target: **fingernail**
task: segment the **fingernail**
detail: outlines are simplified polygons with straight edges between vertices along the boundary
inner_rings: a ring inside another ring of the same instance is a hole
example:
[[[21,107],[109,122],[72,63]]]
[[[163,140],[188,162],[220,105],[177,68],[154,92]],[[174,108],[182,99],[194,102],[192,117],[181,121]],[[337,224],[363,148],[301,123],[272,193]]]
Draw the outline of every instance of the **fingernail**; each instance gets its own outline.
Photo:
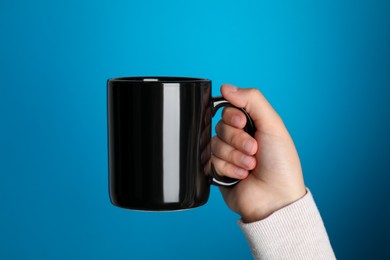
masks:
[[[253,145],[254,144],[250,141],[245,141],[243,145],[244,150],[249,153],[252,153]]]
[[[226,90],[227,88],[227,91],[232,92],[237,92],[238,88],[232,85],[227,84],[225,85],[224,86]]]
[[[237,177],[242,178],[246,176],[247,171],[241,168],[236,168],[235,173],[237,176]]]
[[[242,161],[242,163],[246,166],[250,168],[253,166],[253,162],[254,162],[253,158],[248,156],[243,156]]]

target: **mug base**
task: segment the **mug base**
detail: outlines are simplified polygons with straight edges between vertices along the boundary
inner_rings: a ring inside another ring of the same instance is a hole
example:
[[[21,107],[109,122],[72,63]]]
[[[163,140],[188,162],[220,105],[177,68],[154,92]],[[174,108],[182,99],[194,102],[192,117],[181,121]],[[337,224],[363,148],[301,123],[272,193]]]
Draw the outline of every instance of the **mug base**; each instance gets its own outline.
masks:
[[[113,201],[111,201],[112,204],[120,208],[137,211],[144,212],[169,212],[180,211],[184,211],[197,208],[203,206],[207,201],[195,203],[188,204],[184,205],[180,203],[175,203],[161,204],[157,205],[157,204],[145,206],[147,204],[139,205],[127,205],[120,203],[116,203]]]

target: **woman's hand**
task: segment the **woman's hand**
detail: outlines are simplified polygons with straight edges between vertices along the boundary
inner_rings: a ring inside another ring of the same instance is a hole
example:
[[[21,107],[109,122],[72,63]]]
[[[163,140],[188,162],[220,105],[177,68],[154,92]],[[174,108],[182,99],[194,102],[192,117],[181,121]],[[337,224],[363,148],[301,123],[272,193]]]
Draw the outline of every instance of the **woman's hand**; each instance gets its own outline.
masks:
[[[212,144],[212,161],[218,174],[242,180],[232,188],[220,188],[227,205],[235,212],[239,214],[244,222],[252,222],[263,219],[277,210],[290,204],[304,196],[306,192],[299,158],[293,142],[282,120],[258,89],[244,89],[225,84],[220,89],[225,99],[234,105],[245,109],[253,120],[257,130],[253,138],[243,130],[246,123],[246,117],[237,109],[229,107],[225,108],[222,115],[222,120],[217,124],[216,129],[217,136],[213,137]]]

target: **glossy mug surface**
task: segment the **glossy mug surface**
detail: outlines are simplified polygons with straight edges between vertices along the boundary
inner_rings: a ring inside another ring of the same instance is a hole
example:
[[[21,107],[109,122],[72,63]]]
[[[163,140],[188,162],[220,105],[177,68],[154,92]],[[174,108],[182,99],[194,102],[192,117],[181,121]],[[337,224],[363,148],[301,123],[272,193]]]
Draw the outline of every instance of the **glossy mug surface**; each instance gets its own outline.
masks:
[[[210,192],[211,124],[212,116],[217,108],[215,101],[211,96],[211,81],[206,79],[171,77],[127,77],[107,80],[108,143],[109,163],[109,190],[111,202],[116,206],[131,209],[156,211],[165,210],[177,210],[197,207],[206,203]],[[231,104],[225,101],[223,105]]]

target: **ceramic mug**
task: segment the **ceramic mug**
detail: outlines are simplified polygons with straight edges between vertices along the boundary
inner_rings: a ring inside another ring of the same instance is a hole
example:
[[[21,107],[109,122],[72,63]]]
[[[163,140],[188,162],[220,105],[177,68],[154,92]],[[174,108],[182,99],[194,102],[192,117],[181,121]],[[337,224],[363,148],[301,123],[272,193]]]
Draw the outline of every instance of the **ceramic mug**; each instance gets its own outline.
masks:
[[[211,97],[211,81],[207,79],[178,77],[125,77],[109,79],[107,83],[108,141],[109,167],[109,190],[111,202],[115,205],[123,208],[153,211],[190,209],[207,203],[210,191],[210,184],[231,187],[235,185],[239,180],[218,176],[210,162],[211,154],[211,120],[219,108],[227,106],[234,106],[221,97]],[[244,130],[253,136],[255,132],[254,122],[243,108],[238,108],[244,113],[247,119],[247,123]]]

